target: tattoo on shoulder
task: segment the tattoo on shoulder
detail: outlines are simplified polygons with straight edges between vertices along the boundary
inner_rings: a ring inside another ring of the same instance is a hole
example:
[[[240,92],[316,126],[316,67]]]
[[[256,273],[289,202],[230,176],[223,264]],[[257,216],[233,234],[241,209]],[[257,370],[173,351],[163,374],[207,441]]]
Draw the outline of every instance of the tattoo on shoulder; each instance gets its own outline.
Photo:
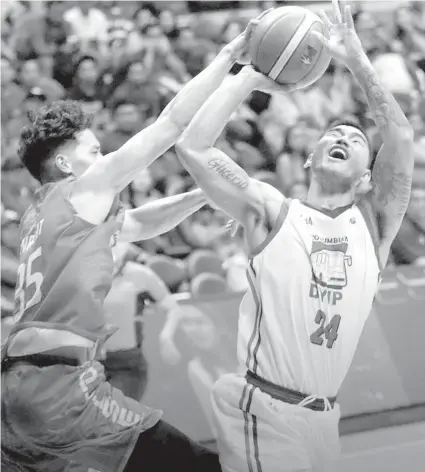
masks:
[[[373,194],[380,207],[385,207],[393,201],[398,201],[399,209],[398,216],[403,216],[408,206],[410,198],[410,193],[412,181],[412,177],[403,173],[397,173],[392,165],[387,163],[385,164],[377,162],[374,169],[373,174],[374,185],[373,186]]]
[[[212,170],[218,175],[233,185],[240,190],[245,190],[248,186],[248,178],[241,174],[243,171],[240,173],[232,169],[228,162],[221,159],[212,159],[208,161],[208,167]]]

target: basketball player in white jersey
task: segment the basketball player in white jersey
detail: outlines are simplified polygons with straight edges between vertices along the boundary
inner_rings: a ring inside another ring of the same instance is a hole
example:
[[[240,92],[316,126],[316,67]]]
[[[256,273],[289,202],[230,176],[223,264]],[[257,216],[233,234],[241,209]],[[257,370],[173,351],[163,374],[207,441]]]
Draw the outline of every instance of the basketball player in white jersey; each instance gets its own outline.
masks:
[[[384,88],[362,48],[348,7],[343,18],[336,2],[333,25],[325,16],[331,39],[320,38],[333,56],[348,67],[366,95],[383,143],[371,171],[371,150],[365,135],[358,127],[340,124],[326,131],[305,165],[311,169],[311,183],[306,201],[290,200],[274,188],[254,181],[225,154],[213,146],[234,111],[254,89],[272,90],[271,81],[248,66],[217,90],[198,112],[177,146],[180,160],[211,201],[243,225],[250,250],[249,289],[240,306],[238,345],[238,358],[246,373],[225,375],[215,384],[212,395],[222,469],[227,472],[273,472],[328,471],[339,454],[338,424],[340,415],[336,397],[348,370],[378,287],[381,270],[386,264],[391,244],[398,231],[409,201],[413,168],[413,131],[402,111],[389,91]],[[382,238],[378,239],[374,215],[378,210],[381,216]],[[371,190],[361,198],[356,197],[367,189]]]

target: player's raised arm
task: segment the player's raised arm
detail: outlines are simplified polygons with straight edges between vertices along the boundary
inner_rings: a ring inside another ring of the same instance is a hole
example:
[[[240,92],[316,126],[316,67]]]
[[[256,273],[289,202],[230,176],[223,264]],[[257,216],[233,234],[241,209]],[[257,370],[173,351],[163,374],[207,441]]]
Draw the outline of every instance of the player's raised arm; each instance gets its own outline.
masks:
[[[204,102],[221,83],[229,72],[233,64],[244,52],[246,48],[249,29],[253,27],[252,22],[245,32],[226,46],[209,66],[187,84],[169,104],[154,123],[134,136],[115,152],[111,153],[96,161],[77,181],[72,192],[71,201],[82,217],[93,223],[103,222],[102,216],[98,219],[88,207],[87,202],[96,202],[94,197],[99,196],[112,198],[129,184],[137,173],[149,166],[153,161],[174,145],[177,139]]]
[[[244,225],[252,223],[252,217],[264,219],[265,215],[265,197],[264,186],[260,186],[257,181],[250,178],[244,170],[222,151],[214,147],[215,142],[233,113],[236,109],[253,90],[261,87],[266,79],[259,73],[255,72],[251,66],[247,66],[236,76],[227,80],[204,104],[181,137],[176,146],[178,157],[183,165],[193,177],[197,184],[214,204],[230,216]],[[273,193],[275,198],[279,201],[283,200],[283,195],[275,189],[270,186],[269,193]]]
[[[206,204],[206,197],[200,189],[196,189],[192,191],[160,199],[147,203],[135,209],[126,211],[121,233],[120,238],[122,241],[131,242],[139,241],[152,238],[167,232],[174,228],[186,218],[198,210]]]
[[[389,249],[399,229],[409,202],[414,165],[413,146],[413,130],[402,110],[389,90],[381,83],[377,74],[362,47],[354,28],[354,24],[349,5],[341,14],[337,0],[334,0],[334,12],[335,22],[331,23],[325,14],[321,14],[330,31],[330,39],[319,37],[334,57],[344,63],[350,70],[359,83],[365,94],[382,138],[383,144],[377,156],[372,173],[372,203],[382,216],[383,222],[382,228],[383,232],[380,251],[383,263],[387,260]]]

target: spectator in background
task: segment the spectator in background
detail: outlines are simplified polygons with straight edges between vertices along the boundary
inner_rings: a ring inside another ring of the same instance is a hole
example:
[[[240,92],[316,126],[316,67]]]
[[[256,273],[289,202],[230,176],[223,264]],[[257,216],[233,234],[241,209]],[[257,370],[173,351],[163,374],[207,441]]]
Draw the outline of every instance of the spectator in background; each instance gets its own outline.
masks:
[[[307,197],[308,189],[308,187],[305,181],[295,181],[290,188],[289,197],[295,199],[297,199],[301,201],[305,201]]]
[[[75,66],[73,85],[69,93],[69,99],[81,101],[97,101],[102,102],[105,98],[105,85],[103,81],[103,76],[100,71],[98,61],[92,56],[85,55],[79,59]]]
[[[150,25],[157,25],[158,23],[159,11],[150,3],[142,3],[140,7],[135,12],[133,16],[134,24],[134,29],[129,33],[128,38],[127,50],[129,55],[134,57],[141,53],[145,47],[144,40],[146,31]]]
[[[24,105],[24,114],[26,118],[29,113],[36,112],[47,103],[47,97],[39,87],[33,87],[28,93],[25,100]]]
[[[108,27],[108,20],[105,14],[100,10],[94,7],[96,2],[88,1],[78,2],[76,6],[68,10],[64,15],[64,19],[70,26],[71,33],[77,37],[80,45],[80,49],[83,54],[98,49],[101,54],[107,53]]]
[[[418,24],[415,12],[410,5],[406,6],[404,5],[394,10],[394,20],[396,27],[396,32],[397,40],[394,46],[397,52],[411,56],[418,56],[422,58],[425,56],[425,34],[423,25]]]
[[[218,213],[210,208],[203,208],[182,222],[178,227],[178,231],[184,242],[192,249],[217,249],[222,246],[223,240],[228,239],[228,231],[223,222],[223,218],[219,216],[221,212]]]
[[[144,171],[140,172],[134,180],[130,184],[128,188],[129,202],[132,208],[136,208],[150,201],[155,200],[163,196],[159,191],[154,188],[154,182],[151,175],[149,169],[145,169]]]
[[[101,141],[102,152],[106,155],[107,154],[115,151],[134,135],[142,129],[145,117],[142,114],[138,106],[130,101],[123,100],[115,102],[112,112],[113,129],[105,135]]]
[[[26,96],[26,91],[15,82],[16,72],[12,60],[2,55],[1,60],[1,119],[2,123],[6,122],[16,115],[16,111],[22,106]]]
[[[23,89],[28,93],[33,87],[38,87],[47,98],[49,102],[52,102],[64,98],[65,94],[65,90],[57,81],[52,78],[48,77],[42,75],[39,64],[36,60],[27,60],[22,63],[20,67],[19,82]]]
[[[175,322],[173,318],[182,316],[180,308],[161,279],[149,268],[135,261],[140,251],[133,245],[125,243],[120,243],[113,248],[115,268],[112,287],[104,303],[106,317],[109,323],[120,329],[103,345],[106,351],[103,361],[107,380],[126,395],[140,402],[147,387],[147,361],[143,353],[143,318],[145,310],[150,303],[155,304],[156,308],[166,314],[161,348],[165,355],[173,355],[174,345],[165,335]]]
[[[38,186],[36,182],[26,170],[22,166],[21,162],[15,157],[14,159],[10,159],[7,164],[2,170],[1,181],[1,195],[2,201],[6,209],[14,212],[21,218],[31,203],[35,202],[34,193]]]
[[[217,45],[216,45],[211,41],[205,38],[201,38],[196,36],[192,28],[188,27],[180,28],[178,37],[175,43],[175,49],[176,53],[180,59],[186,66],[188,73],[192,76],[196,75],[205,67],[207,58],[211,58],[212,55],[216,55],[218,51]]]
[[[408,209],[399,231],[392,246],[392,253],[396,264],[413,264],[420,265],[425,267],[425,185],[412,188],[410,201]]]
[[[167,9],[165,9],[160,11],[159,18],[159,23],[161,27],[163,32],[167,37],[170,41],[174,41],[178,37],[179,33],[179,29],[176,23],[176,19],[172,11]]]
[[[132,63],[127,66],[125,74],[125,80],[115,91],[109,103],[110,108],[114,108],[115,103],[123,101],[128,101],[137,105],[144,114],[148,117],[158,116],[160,111],[160,96],[155,82],[151,76],[151,64],[140,60]]]
[[[28,1],[26,2],[15,2],[20,4],[21,8],[21,12],[16,12],[12,21],[11,40],[10,45],[14,50],[18,59],[24,61],[38,58],[51,52],[45,40],[45,28],[44,5],[40,2],[34,2]]]
[[[168,325],[160,334],[160,340],[166,340],[169,347],[168,351],[162,348],[161,353],[162,359],[170,365],[176,365],[181,359],[180,349],[189,359],[187,370],[190,384],[200,404],[212,431],[215,431],[210,397],[211,389],[220,376],[229,372],[234,369],[236,361],[232,347],[232,339],[223,339],[224,327],[220,329],[216,321],[196,307],[186,305],[180,316]]]

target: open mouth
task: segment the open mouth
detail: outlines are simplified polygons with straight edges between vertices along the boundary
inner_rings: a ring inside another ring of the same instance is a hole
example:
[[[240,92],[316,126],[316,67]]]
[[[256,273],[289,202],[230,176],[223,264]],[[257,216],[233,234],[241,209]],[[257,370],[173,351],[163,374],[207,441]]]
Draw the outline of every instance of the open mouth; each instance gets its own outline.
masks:
[[[329,156],[334,159],[346,161],[348,158],[348,154],[346,149],[338,145],[334,145],[336,146],[332,146],[329,152]]]

